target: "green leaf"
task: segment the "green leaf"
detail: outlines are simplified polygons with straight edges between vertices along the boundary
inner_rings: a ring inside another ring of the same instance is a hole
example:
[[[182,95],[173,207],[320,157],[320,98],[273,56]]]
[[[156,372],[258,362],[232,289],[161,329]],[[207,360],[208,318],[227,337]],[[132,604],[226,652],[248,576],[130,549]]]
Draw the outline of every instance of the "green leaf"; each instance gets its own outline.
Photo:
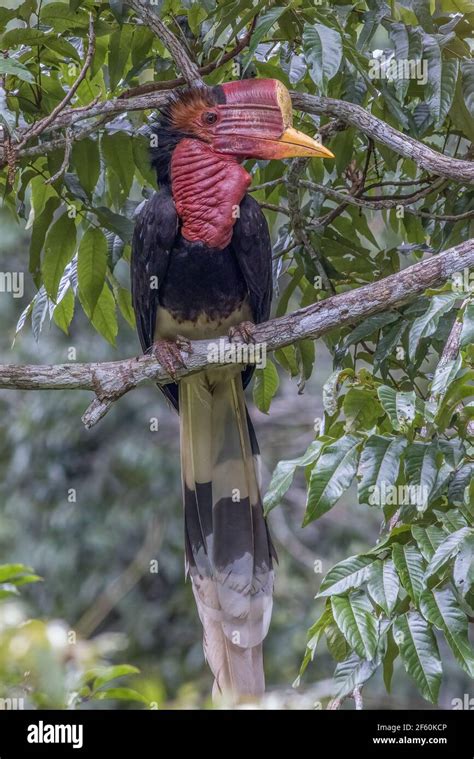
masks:
[[[360,658],[370,660],[374,658],[377,646],[377,622],[372,613],[372,607],[364,592],[358,592],[345,596],[332,596],[331,603],[335,622],[350,645]]]
[[[349,487],[356,473],[359,456],[360,439],[351,435],[345,435],[338,440],[326,446],[318,460],[318,465],[312,471],[309,485],[305,516],[303,522],[304,526],[326,513]]]
[[[117,132],[113,134],[104,134],[102,141],[102,149],[106,165],[112,169],[118,178],[125,195],[128,196],[132,185],[135,167],[131,142],[131,137],[123,132]]]
[[[474,533],[469,527],[464,527],[447,536],[442,544],[438,547],[430,561],[425,573],[425,581],[437,572],[451,559],[458,553],[466,537]]]
[[[378,387],[377,393],[383,407],[387,413],[395,430],[402,431],[407,431],[409,427],[413,425],[419,408],[419,401],[416,396],[415,392],[398,392],[391,387],[383,385]]]
[[[410,612],[397,618],[394,623],[394,636],[399,648],[401,657],[407,672],[414,680],[424,698],[433,703],[437,703],[442,676],[442,668],[437,643],[431,627],[418,612]]]
[[[413,526],[411,529],[412,534],[425,560],[429,562],[437,549],[446,538],[446,534],[443,530],[433,525],[427,527]]]
[[[437,413],[439,401],[444,396],[452,382],[453,382],[461,369],[462,361],[460,353],[453,359],[446,363],[440,362],[436,368],[434,376],[431,385],[431,390],[430,395],[433,396],[434,404],[432,401],[429,405],[429,410],[433,416]]]
[[[416,507],[417,511],[425,511],[430,501],[430,498],[435,488],[438,474],[438,464],[437,460],[439,452],[438,447],[436,443],[427,443],[415,442],[406,449],[405,464],[410,492],[410,504]]]
[[[34,213],[34,219],[37,219],[42,213],[49,199],[56,197],[57,194],[51,185],[45,183],[45,180],[43,176],[35,176],[30,183],[31,193],[31,200]],[[31,224],[29,219],[27,227]]]
[[[383,494],[389,491],[396,483],[400,467],[400,459],[408,441],[402,437],[386,437],[378,435],[371,435],[362,450],[358,472],[358,493],[359,503],[383,506]]]
[[[109,4],[112,11],[116,19],[120,22],[122,18],[124,10],[124,0],[109,0]]]
[[[341,384],[347,379],[354,376],[354,371],[351,369],[347,369],[343,370],[337,370],[332,373],[326,381],[323,387],[323,405],[326,412],[331,416],[337,412],[338,404],[338,394]]]
[[[104,283],[102,291],[96,303],[93,315],[90,311],[87,302],[82,300],[80,290],[79,294],[83,308],[95,329],[112,345],[115,346],[116,337],[118,333],[118,329],[115,300],[109,287]]]
[[[421,339],[428,337],[434,334],[437,328],[440,317],[451,309],[459,298],[459,294],[451,292],[445,292],[432,297],[428,308],[423,315],[415,319],[411,327],[409,335],[409,357],[413,362]]]
[[[82,139],[74,142],[72,153],[72,160],[80,182],[85,191],[91,196],[96,188],[100,173],[100,154],[97,141],[90,139]]]
[[[375,602],[390,616],[395,606],[398,596],[400,585],[399,579],[393,562],[390,558],[383,561],[377,560],[371,565],[368,586],[368,592]]]
[[[43,32],[37,29],[29,28],[15,28],[9,30],[2,35],[1,40],[1,44],[3,48],[7,49],[23,45],[30,46],[43,45],[48,36]]]
[[[379,341],[374,356],[374,372],[378,371],[380,367],[400,344],[400,342],[408,326],[408,322],[403,319],[399,319],[399,320],[390,325],[387,329],[383,331],[383,335]]]
[[[125,664],[117,665],[105,668],[95,679],[92,687],[95,691],[111,681],[127,675],[137,674],[141,671],[133,666]]]
[[[115,233],[122,239],[124,243],[129,243],[132,238],[134,227],[134,223],[124,216],[113,212],[109,209],[103,206],[94,209],[94,212],[101,224],[107,229]]]
[[[91,697],[95,700],[120,700],[138,702],[142,703],[148,706],[149,702],[147,698],[138,692],[130,688],[120,687],[122,688],[113,688],[97,692]]]
[[[76,226],[74,220],[69,217],[67,212],[64,212],[52,226],[47,234],[45,244],[45,249],[42,267],[43,282],[49,297],[55,302],[59,284],[66,266],[72,258],[75,251],[76,243]]]
[[[464,596],[469,592],[474,583],[474,536],[471,535],[466,538],[460,548],[455,561],[453,575],[454,583],[459,592]]]
[[[464,311],[462,329],[460,339],[460,347],[462,348],[471,344],[474,343],[474,301],[470,301],[467,305]]]
[[[344,398],[343,404],[343,408],[346,419],[346,432],[354,432],[371,428],[382,413],[382,410],[375,396],[374,392],[364,388],[352,387],[348,391]]]
[[[394,662],[400,652],[394,639],[393,634],[390,628],[387,633],[387,645],[385,655],[383,661],[383,678],[386,689],[389,694],[391,691],[391,685],[394,667],[393,668]]]
[[[365,582],[371,573],[371,567],[373,566],[375,557],[360,555],[356,555],[348,558],[332,567],[323,580],[320,587],[317,597],[321,597],[340,594],[352,588],[357,588]]]
[[[459,406],[465,400],[474,396],[474,386],[473,382],[474,374],[474,370],[462,371],[456,379],[452,381],[443,398],[435,420],[440,430],[446,429],[451,423],[452,417],[459,412]]]
[[[371,316],[364,320],[352,330],[352,332],[342,341],[341,350],[345,350],[351,346],[362,341],[369,337],[382,328],[394,322],[399,320],[399,315],[391,312],[385,312],[387,313],[376,314]]]
[[[336,684],[335,698],[341,699],[353,692],[355,688],[362,686],[370,679],[377,669],[378,665],[377,661],[369,661],[359,658],[356,654],[352,654],[347,660],[337,665],[334,676],[335,686]]]
[[[409,545],[402,545],[396,542],[392,548],[392,555],[394,564],[404,588],[414,603],[418,606],[420,594],[425,587],[424,571],[426,566],[424,560],[416,547]]]
[[[288,9],[288,7],[274,7],[269,10],[258,17],[258,21],[252,34],[251,41],[247,51],[242,58],[242,68],[241,75],[244,74],[249,64],[252,60],[255,52],[259,44],[270,31],[276,22]]]
[[[255,373],[255,379],[253,389],[253,399],[255,404],[260,411],[264,413],[268,413],[272,400],[278,390],[279,384],[279,377],[277,369],[272,361],[267,360],[266,366],[261,369],[257,369]]]
[[[462,83],[462,78],[458,76],[458,79],[452,105],[449,116],[456,128],[472,141],[474,141],[474,123],[472,115],[466,106]]]
[[[130,291],[123,287],[117,285],[114,289],[114,295],[121,314],[132,328],[136,327],[135,314],[133,308]]]
[[[431,5],[430,0],[412,0],[411,7],[421,25],[425,31],[432,32],[434,31],[434,27],[433,20],[431,14]]]
[[[33,75],[26,66],[14,59],[0,57],[0,75],[5,75],[14,76],[23,81],[30,83],[34,83],[35,79]]]
[[[323,441],[317,440],[312,442],[303,456],[299,458],[291,460],[283,460],[278,463],[274,471],[267,491],[263,500],[264,510],[266,514],[274,508],[281,500],[291,485],[293,480],[294,474],[297,467],[306,466],[313,463],[317,460],[323,446]]]
[[[326,629],[333,621],[332,610],[329,601],[326,604],[325,609],[319,618],[312,626],[308,632],[305,654],[302,662],[297,680],[293,683],[293,687],[298,687],[300,683],[300,679],[304,673],[310,661],[312,661],[314,657],[319,640]]]
[[[318,23],[316,24],[305,24],[303,32],[303,47],[306,60],[310,67],[310,76],[320,90],[326,92],[327,83],[337,74],[341,65],[343,53],[341,34],[336,30]]]
[[[435,37],[426,35],[424,39],[424,58],[428,64],[428,81],[427,85],[428,95],[426,100],[436,126],[440,126],[443,122],[452,105],[459,69],[459,61],[455,59],[443,60],[441,49]]]
[[[65,334],[69,334],[69,328],[73,318],[74,314],[75,299],[73,289],[69,288],[63,297],[55,307],[53,313],[53,319],[55,323]]]
[[[125,67],[129,56],[132,42],[133,32],[133,27],[128,24],[124,24],[123,26],[111,34],[108,59],[108,63],[110,86],[111,91],[114,91],[117,85],[123,76]]]
[[[327,647],[330,654],[335,661],[340,662],[345,661],[351,652],[351,648],[341,632],[335,623],[333,623],[326,628],[325,632]]]
[[[32,568],[22,564],[16,563],[18,564],[6,564],[0,565],[0,583],[12,583],[14,580],[23,575],[29,575],[34,572]]]
[[[310,339],[299,340],[295,345],[295,350],[300,376],[300,380],[297,384],[301,393],[304,389],[305,381],[309,379],[312,373],[315,359],[315,342]]]
[[[464,98],[465,105],[472,118],[474,118],[474,60],[461,60],[462,84],[462,91]],[[473,13],[474,11],[474,4],[473,6]]]
[[[107,268],[107,242],[102,231],[95,227],[89,227],[83,236],[80,243],[78,253],[78,284],[81,296],[81,302],[87,303],[88,313],[93,317],[95,307],[103,289],[104,285]]]
[[[31,231],[29,262],[29,270],[33,277],[38,288],[40,284],[39,277],[41,269],[41,254],[47,232],[53,219],[54,214],[60,204],[60,198],[55,197],[49,199],[41,216],[35,218]]]
[[[143,180],[153,187],[155,186],[156,179],[154,171],[150,164],[150,146],[149,141],[144,138],[137,135],[134,138],[132,144],[132,150],[135,164]]]
[[[449,587],[441,589],[425,590],[420,596],[420,608],[424,617],[444,633],[449,646],[458,662],[471,678],[474,677],[474,651],[469,642],[468,635],[468,619],[460,607],[455,595]]]

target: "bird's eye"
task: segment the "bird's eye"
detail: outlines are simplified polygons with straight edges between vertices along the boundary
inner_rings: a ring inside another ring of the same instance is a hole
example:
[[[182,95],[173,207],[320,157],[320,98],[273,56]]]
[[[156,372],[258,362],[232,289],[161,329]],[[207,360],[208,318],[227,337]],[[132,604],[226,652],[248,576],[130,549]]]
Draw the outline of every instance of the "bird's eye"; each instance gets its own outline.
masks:
[[[208,125],[211,125],[217,122],[217,114],[213,112],[205,112],[202,117],[203,122]]]

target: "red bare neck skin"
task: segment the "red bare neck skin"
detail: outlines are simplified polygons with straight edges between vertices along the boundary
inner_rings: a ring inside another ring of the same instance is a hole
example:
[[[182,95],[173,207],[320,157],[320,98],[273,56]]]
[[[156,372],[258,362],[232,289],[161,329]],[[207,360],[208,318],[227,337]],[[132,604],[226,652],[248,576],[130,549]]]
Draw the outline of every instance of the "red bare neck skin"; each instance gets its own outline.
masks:
[[[201,241],[210,247],[221,249],[227,246],[231,240],[234,224],[238,216],[238,207],[252,179],[234,157],[216,153],[203,141],[185,138],[181,141],[173,151],[171,166],[171,175],[172,193],[178,214],[182,222],[181,234],[190,241]]]

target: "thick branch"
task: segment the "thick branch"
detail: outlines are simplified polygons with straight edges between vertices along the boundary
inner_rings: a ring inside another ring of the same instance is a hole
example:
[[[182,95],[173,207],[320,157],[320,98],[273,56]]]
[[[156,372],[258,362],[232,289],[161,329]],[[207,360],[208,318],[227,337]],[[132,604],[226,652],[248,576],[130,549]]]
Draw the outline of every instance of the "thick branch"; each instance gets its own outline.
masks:
[[[463,160],[451,158],[435,151],[411,137],[395,129],[386,123],[372,115],[363,108],[357,105],[339,100],[293,92],[292,97],[294,107],[303,111],[315,114],[332,116],[348,122],[376,141],[380,142],[404,157],[411,159],[420,167],[431,173],[449,178],[459,182],[474,183],[474,163]]]
[[[176,64],[178,71],[182,73],[184,78],[188,84],[195,87],[204,85],[197,66],[194,62],[192,62],[181,44],[171,30],[169,30],[154,11],[147,0],[127,0],[128,7],[131,7],[140,18],[156,35],[163,43],[170,53]]]
[[[474,266],[474,238],[377,282],[348,292],[341,293],[285,316],[257,325],[255,329],[255,341],[266,346],[269,352],[306,338],[315,339],[335,328],[355,322],[377,312],[386,311],[420,294],[426,289],[449,279],[454,273]],[[153,355],[144,355],[136,358],[100,363],[35,366],[0,365],[0,388],[33,390],[46,389],[81,389],[94,391],[96,397],[82,418],[86,427],[91,427],[107,413],[114,401],[133,388],[145,383],[165,383],[170,381],[164,369]],[[192,343],[192,353],[183,356],[186,366],[177,370],[178,378],[209,367],[209,341],[203,340]],[[224,351],[231,344],[223,337],[221,344]],[[227,365],[225,358],[213,365]]]
[[[413,159],[418,166],[434,174],[446,177],[461,183],[474,183],[474,162],[453,158],[437,152],[420,142],[398,131],[359,106],[339,100],[308,95],[293,92],[292,97],[294,107],[306,112],[334,116],[338,119],[351,123],[371,138],[384,144],[398,154]],[[68,109],[59,114],[54,123],[55,128],[67,127],[81,120],[99,116],[111,117],[126,111],[152,110],[162,107],[169,95],[169,91],[162,91],[126,99],[120,97],[96,104],[86,110]],[[43,154],[53,149],[53,140],[36,148],[23,148],[17,152],[19,157],[30,155],[33,149]],[[5,157],[0,154],[0,161],[5,162]],[[139,0],[130,1],[139,4]],[[337,127],[341,128],[340,120]]]
[[[357,126],[360,130],[373,139],[384,144],[398,154],[411,159],[420,167],[435,175],[447,177],[457,182],[470,184],[474,182],[474,162],[449,157],[398,131],[359,106],[339,100],[308,95],[294,92],[292,98],[294,107],[304,112],[337,117],[337,128],[340,129],[342,120]],[[96,104],[86,110],[70,108],[62,112],[55,120],[54,128],[62,128],[75,124],[81,120],[99,116],[111,117],[126,111],[140,111],[160,109],[167,100],[171,91],[163,91],[126,99],[120,97]],[[35,148],[24,148],[18,151],[18,157],[31,155],[32,149],[43,155],[53,149],[54,140]],[[0,151],[0,163],[6,160]]]

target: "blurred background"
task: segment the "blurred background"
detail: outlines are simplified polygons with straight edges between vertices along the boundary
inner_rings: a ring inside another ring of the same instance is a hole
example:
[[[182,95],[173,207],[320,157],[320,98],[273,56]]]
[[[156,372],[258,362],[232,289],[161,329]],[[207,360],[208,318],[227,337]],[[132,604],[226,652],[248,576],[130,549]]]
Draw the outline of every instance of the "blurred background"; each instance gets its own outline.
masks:
[[[22,588],[21,599],[0,604],[0,696],[20,694],[28,707],[40,705],[65,706],[77,672],[90,664],[127,662],[141,670],[129,682],[155,708],[210,708],[211,675],[202,658],[201,631],[189,582],[184,579],[183,536],[177,417],[154,386],[134,391],[119,401],[95,428],[87,432],[80,419],[92,396],[85,391],[0,391],[0,563],[19,562],[32,566],[44,580]],[[268,694],[265,704],[268,708],[324,708],[332,692],[332,663],[323,642],[298,688],[292,689],[304,651],[307,630],[321,612],[321,603],[313,600],[322,577],[335,562],[373,546],[381,526],[378,510],[358,506],[350,494],[320,520],[301,529],[305,500],[304,478],[300,473],[283,504],[271,513],[269,521],[279,555],[273,620],[265,648]],[[26,270],[28,234],[0,209],[2,270],[25,272],[25,291],[23,299],[0,293],[0,362],[5,363],[66,363],[73,347],[78,362],[111,360],[139,354],[136,335],[122,319],[117,348],[109,347],[78,312],[68,337],[46,322],[38,343],[27,326],[12,345],[17,319],[35,292]],[[284,376],[268,417],[250,405],[262,451],[265,484],[279,459],[300,456],[314,436],[314,419],[322,415],[321,388],[331,371],[331,359],[322,341],[316,345],[316,369],[303,394]],[[392,696],[386,694],[382,681],[375,678],[364,688],[364,708],[431,708],[416,692],[403,670],[395,671]],[[445,673],[440,707],[451,708],[451,699],[469,692],[468,682],[453,668],[449,651],[442,650]],[[134,703],[85,701],[83,708],[130,707]],[[342,708],[355,708],[349,699]],[[30,617],[43,621],[28,625]]]

